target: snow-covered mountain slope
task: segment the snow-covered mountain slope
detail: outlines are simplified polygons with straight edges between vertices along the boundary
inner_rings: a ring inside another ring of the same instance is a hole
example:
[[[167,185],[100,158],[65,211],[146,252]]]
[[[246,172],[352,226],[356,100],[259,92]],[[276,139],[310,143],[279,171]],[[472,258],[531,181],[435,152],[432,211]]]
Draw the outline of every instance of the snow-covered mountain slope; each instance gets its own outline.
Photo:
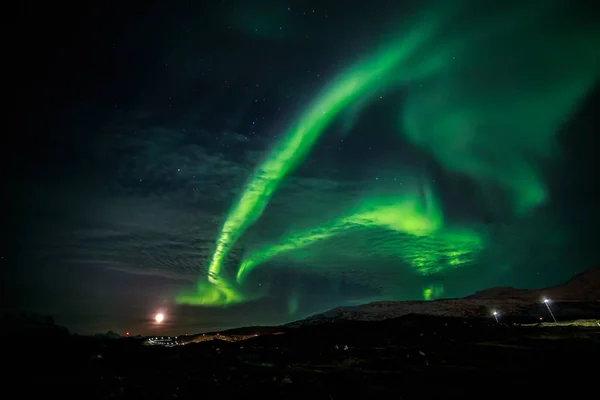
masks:
[[[436,316],[469,318],[486,317],[492,318],[494,310],[501,316],[541,317],[547,319],[551,317],[542,299],[547,298],[551,299],[551,307],[556,317],[593,318],[600,318],[600,267],[596,267],[576,276],[563,285],[540,290],[528,290],[503,287],[484,290],[464,298],[454,299],[443,299],[431,301],[400,301],[376,302],[357,306],[339,307],[290,324],[288,326],[303,326],[344,320],[375,321],[400,317],[411,314],[419,314]]]

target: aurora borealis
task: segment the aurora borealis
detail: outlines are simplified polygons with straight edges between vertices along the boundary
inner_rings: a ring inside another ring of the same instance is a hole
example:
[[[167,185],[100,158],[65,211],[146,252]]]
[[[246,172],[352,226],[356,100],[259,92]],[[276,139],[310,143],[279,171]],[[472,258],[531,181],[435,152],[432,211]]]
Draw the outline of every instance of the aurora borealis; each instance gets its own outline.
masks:
[[[146,315],[165,312],[168,329],[208,330],[232,326],[281,323],[341,305],[380,300],[432,300],[446,296],[464,296],[489,286],[539,287],[557,284],[598,262],[595,240],[599,224],[595,146],[600,65],[600,31],[597,6],[565,1],[458,1],[346,2],[262,2],[158,2],[151,6],[92,6],[81,21],[63,21],[41,31],[39,43],[31,43],[31,55],[14,53],[26,66],[15,67],[14,77],[23,76],[12,142],[3,147],[6,170],[14,174],[5,185],[11,199],[8,249],[2,260],[16,308],[50,314],[77,331],[148,330]]]
[[[248,227],[259,218],[281,181],[301,163],[319,137],[343,110],[359,100],[369,99],[389,88],[404,91],[404,98],[398,110],[400,124],[399,131],[408,141],[428,152],[447,170],[464,174],[481,184],[496,183],[509,195],[514,214],[521,215],[546,202],[546,185],[535,164],[553,155],[553,141],[562,121],[567,120],[598,79],[600,70],[597,46],[600,40],[583,27],[552,27],[553,32],[545,32],[541,17],[562,12],[560,7],[554,9],[543,2],[517,7],[508,6],[499,14],[490,15],[487,11],[475,21],[455,29],[469,2],[458,2],[452,7],[440,3],[426,6],[411,19],[410,24],[380,49],[376,48],[363,60],[347,68],[310,103],[258,166],[223,223],[209,267],[208,281],[217,287],[205,295],[206,285],[199,286],[197,298],[187,295],[178,298],[182,303],[225,304],[243,300],[243,294],[220,276],[225,256]],[[442,210],[432,211],[436,217],[426,216],[398,201],[368,212],[342,217],[319,228],[293,233],[276,244],[252,253],[242,261],[237,273],[237,283],[241,284],[249,271],[279,254],[306,248],[359,226],[380,226],[407,234],[408,238],[398,240],[398,248],[406,247],[401,242],[415,240],[415,236],[432,235],[431,240],[418,250],[403,249],[395,255],[406,260],[422,273],[430,274],[473,261],[473,248],[462,248],[461,234],[436,234],[442,224]],[[567,40],[577,40],[578,46],[553,47]],[[479,70],[476,78],[464,85],[465,76]],[[479,251],[481,239],[475,236],[471,240]],[[441,254],[449,260],[445,263],[439,258],[440,248],[449,248]],[[222,287],[222,297],[215,294]]]

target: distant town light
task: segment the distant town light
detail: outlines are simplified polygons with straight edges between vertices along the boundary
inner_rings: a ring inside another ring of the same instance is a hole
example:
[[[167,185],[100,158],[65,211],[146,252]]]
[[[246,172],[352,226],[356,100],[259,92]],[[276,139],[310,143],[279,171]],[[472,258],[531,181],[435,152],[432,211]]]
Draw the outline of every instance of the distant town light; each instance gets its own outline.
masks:
[[[496,323],[499,323],[498,317],[498,313],[497,311],[493,311],[493,315],[495,319]]]
[[[157,315],[156,313],[155,320],[158,324],[159,323],[163,322],[164,318],[164,314],[160,313],[158,313]]]

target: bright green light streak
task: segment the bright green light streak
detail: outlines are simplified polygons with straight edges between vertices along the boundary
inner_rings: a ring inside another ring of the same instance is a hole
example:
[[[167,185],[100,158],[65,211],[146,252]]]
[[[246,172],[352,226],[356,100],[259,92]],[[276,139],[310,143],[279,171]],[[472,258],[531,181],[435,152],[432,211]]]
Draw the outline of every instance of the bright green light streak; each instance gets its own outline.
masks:
[[[441,207],[429,188],[425,192],[424,202],[418,195],[413,195],[401,197],[376,197],[363,201],[354,212],[347,216],[339,218],[326,225],[293,234],[283,240],[277,245],[266,247],[250,254],[241,264],[236,277],[237,283],[242,283],[247,275],[257,266],[282,253],[304,248],[321,241],[357,228],[378,227],[405,233],[416,236],[423,236],[430,235],[441,227],[443,223]]]
[[[213,284],[205,282],[199,282],[195,290],[189,292],[185,292],[176,297],[176,302],[179,304],[198,305],[208,305],[221,306],[240,303],[248,301],[248,297],[243,295],[237,288],[227,284],[223,279],[216,284]]]
[[[389,226],[365,223],[361,225],[336,222],[316,228],[296,233],[282,240],[278,245],[268,246],[251,253],[242,263],[236,277],[239,283],[243,283],[252,270],[273,258],[287,253],[291,258],[295,258],[298,250],[311,246],[313,250],[309,257],[320,260],[339,260],[340,258],[352,260],[362,260],[379,257],[402,260],[419,274],[425,276],[434,275],[444,271],[472,265],[484,248],[486,241],[481,234],[467,229],[445,228],[437,230],[410,232],[392,229],[393,225]],[[341,241],[332,246],[330,241],[325,240],[335,238]],[[372,228],[382,228],[388,231],[378,232]],[[305,256],[302,256],[303,261],[307,261]],[[356,219],[352,217],[348,220]]]
[[[444,292],[444,287],[441,285],[431,285],[423,289],[423,296],[424,300],[429,301],[434,300],[442,296]]]
[[[435,25],[430,21],[426,21],[421,26],[406,35],[402,41],[384,49],[373,57],[355,66],[342,75],[311,104],[286,133],[284,137],[273,149],[263,163],[259,165],[246,187],[226,218],[217,241],[215,250],[209,266],[209,281],[218,284],[224,258],[245,230],[259,218],[273,193],[281,181],[296,165],[302,161],[322,132],[345,107],[385,84],[382,80],[401,60],[410,56],[433,34]]]

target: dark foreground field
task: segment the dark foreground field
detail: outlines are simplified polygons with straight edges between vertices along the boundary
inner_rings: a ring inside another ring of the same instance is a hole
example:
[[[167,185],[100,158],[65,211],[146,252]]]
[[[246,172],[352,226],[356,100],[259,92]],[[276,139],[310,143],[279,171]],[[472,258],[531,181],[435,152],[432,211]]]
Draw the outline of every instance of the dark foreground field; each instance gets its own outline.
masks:
[[[74,336],[3,339],[6,384],[4,389],[20,398],[35,394],[44,397],[92,399],[160,399],[243,398],[330,399],[363,398],[425,399],[430,398],[523,398],[533,396],[560,398],[567,396],[594,396],[598,386],[598,362],[600,354],[600,327],[565,326],[561,327],[527,326],[504,326],[484,321],[408,316],[397,320],[363,323],[338,323],[299,329],[280,335],[264,335],[240,342],[214,340],[171,348],[149,347],[134,339],[102,340]]]

